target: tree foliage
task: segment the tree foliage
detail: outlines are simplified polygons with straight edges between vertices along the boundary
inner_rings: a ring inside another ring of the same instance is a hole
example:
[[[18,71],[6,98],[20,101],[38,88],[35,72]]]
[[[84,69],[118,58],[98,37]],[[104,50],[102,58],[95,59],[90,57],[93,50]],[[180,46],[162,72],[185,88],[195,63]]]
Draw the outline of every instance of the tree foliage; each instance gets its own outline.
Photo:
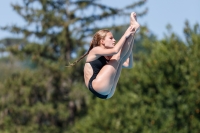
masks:
[[[0,84],[1,96],[0,110],[1,114],[0,119],[0,132],[40,132],[44,133],[55,132],[68,132],[69,127],[73,126],[75,119],[80,119],[87,114],[88,106],[91,96],[89,92],[86,88],[83,81],[83,62],[81,62],[72,68],[66,68],[65,65],[74,60],[73,54],[79,55],[84,53],[85,51],[84,47],[88,44],[88,38],[97,30],[103,27],[98,27],[98,23],[111,19],[116,16],[125,16],[129,17],[130,11],[139,6],[145,4],[146,0],[141,0],[119,9],[104,5],[95,0],[78,0],[74,1],[70,0],[59,0],[55,1],[47,0],[25,0],[20,4],[13,4],[12,7],[25,21],[27,25],[21,26],[15,25],[2,27],[2,29],[7,30],[13,33],[24,35],[24,41],[16,42],[16,44],[7,46],[5,49],[11,53],[11,57],[2,59],[2,63],[7,64],[3,67],[6,77],[2,76]],[[147,11],[146,10],[138,12],[138,16],[143,16]],[[119,29],[122,25],[115,25],[113,29]],[[13,42],[15,39],[8,39]],[[9,59],[13,59],[11,64]],[[105,26],[105,28],[111,28]],[[11,67],[6,67],[8,65]]]
[[[0,68],[1,72],[0,79],[0,132],[4,133],[11,132],[24,133],[28,132],[55,133],[86,133],[90,132],[99,133],[152,133],[159,132],[166,133],[170,132],[183,133],[198,133],[200,130],[200,68],[200,51],[200,29],[198,23],[192,27],[186,22],[184,30],[185,36],[185,40],[181,39],[175,34],[171,33],[161,40],[157,40],[155,36],[149,35],[147,27],[141,27],[140,31],[136,37],[134,52],[134,69],[123,70],[119,81],[115,95],[109,100],[102,100],[93,96],[85,87],[83,79],[83,62],[81,62],[74,67],[70,68],[65,68],[66,62],[74,60],[73,53],[79,55],[85,52],[84,48],[88,42],[88,38],[99,28],[96,23],[102,22],[106,19],[117,16],[130,14],[130,10],[145,3],[143,0],[130,4],[120,9],[110,7],[91,0],[83,1],[65,1],[59,0],[55,1],[43,0],[24,0],[22,5],[14,4],[13,7],[17,12],[27,23],[25,27],[13,26],[9,26],[2,28],[24,35],[24,39],[5,39],[0,42],[4,44],[3,51],[7,50],[11,53],[9,57],[0,58]],[[106,26],[113,31],[117,39],[123,31],[123,25],[116,25],[112,27]],[[144,15],[146,10],[136,14],[140,15]]]
[[[99,99],[93,99],[89,105],[88,111],[88,115],[75,122],[75,126],[71,129],[73,133],[78,132],[87,133],[85,132],[106,133],[119,132],[128,133],[132,132],[137,133],[153,133],[158,132],[169,133],[173,132],[180,133],[198,133],[200,130],[200,100],[199,96],[200,92],[200,71],[199,67],[200,63],[199,61],[200,55],[199,53],[200,49],[199,45],[200,43],[200,30],[199,25],[195,25],[192,29],[187,22],[185,32],[187,42],[182,41],[173,33],[164,39],[159,41],[153,42],[145,40],[143,42],[145,46],[149,49],[149,53],[140,53],[137,55],[139,59],[135,64],[133,69],[129,70],[123,70],[116,92],[113,98],[106,101],[103,101]]]

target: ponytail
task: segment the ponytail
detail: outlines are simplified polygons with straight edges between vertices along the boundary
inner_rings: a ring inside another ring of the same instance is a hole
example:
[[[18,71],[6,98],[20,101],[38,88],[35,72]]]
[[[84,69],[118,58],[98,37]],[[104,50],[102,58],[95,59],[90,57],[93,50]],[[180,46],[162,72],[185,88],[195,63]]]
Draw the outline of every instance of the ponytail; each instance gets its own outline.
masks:
[[[65,67],[71,67],[75,65],[86,56],[87,56],[92,48],[93,48],[91,44],[90,47],[88,51],[83,55],[75,61],[72,63],[69,62],[69,65]]]

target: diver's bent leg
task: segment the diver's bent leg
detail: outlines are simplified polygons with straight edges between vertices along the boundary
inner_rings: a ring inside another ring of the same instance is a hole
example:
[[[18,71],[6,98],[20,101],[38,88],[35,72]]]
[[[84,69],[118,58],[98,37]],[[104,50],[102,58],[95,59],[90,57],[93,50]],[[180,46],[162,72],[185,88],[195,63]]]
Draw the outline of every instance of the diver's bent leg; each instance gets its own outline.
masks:
[[[103,67],[100,71],[95,79],[93,80],[92,85],[95,91],[103,95],[106,95],[110,93],[111,89],[114,84],[114,82],[115,76],[118,70],[118,67],[120,63],[120,59],[111,58],[109,62],[104,66]]]
[[[132,44],[129,51],[127,53],[122,60],[119,65],[118,68],[117,72],[114,79],[114,83],[109,94],[108,95],[107,99],[111,98],[114,94],[116,89],[117,84],[120,76],[123,64],[126,59],[127,61],[127,57],[128,59],[131,54],[133,46],[134,43],[133,42]],[[134,39],[132,41],[134,42]]]

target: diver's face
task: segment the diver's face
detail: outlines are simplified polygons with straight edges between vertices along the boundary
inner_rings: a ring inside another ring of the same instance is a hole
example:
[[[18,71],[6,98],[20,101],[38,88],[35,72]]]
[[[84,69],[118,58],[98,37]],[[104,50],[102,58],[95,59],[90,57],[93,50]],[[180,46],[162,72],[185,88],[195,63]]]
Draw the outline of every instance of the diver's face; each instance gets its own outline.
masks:
[[[116,40],[114,38],[111,32],[108,32],[106,35],[105,39],[103,39],[103,43],[106,49],[107,48],[113,48],[115,45]]]

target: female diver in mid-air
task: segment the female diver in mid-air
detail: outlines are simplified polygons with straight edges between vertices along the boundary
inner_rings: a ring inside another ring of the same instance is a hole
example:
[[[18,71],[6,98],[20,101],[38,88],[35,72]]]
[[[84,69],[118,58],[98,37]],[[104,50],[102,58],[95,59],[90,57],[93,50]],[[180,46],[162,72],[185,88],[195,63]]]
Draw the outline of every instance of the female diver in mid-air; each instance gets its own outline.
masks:
[[[132,51],[134,39],[134,35],[137,30],[140,26],[136,18],[136,13],[132,12],[130,16],[130,25],[121,38],[115,45],[115,41],[116,42],[111,32],[107,30],[100,30],[94,34],[94,35],[90,44],[90,47],[86,54],[85,54],[78,59],[73,65],[78,62],[83,58],[86,56],[86,62],[84,68],[84,77],[85,83],[88,89],[96,96],[103,99],[107,99],[113,96],[114,93],[119,79],[122,67],[122,66],[126,68],[131,68],[133,63]]]

